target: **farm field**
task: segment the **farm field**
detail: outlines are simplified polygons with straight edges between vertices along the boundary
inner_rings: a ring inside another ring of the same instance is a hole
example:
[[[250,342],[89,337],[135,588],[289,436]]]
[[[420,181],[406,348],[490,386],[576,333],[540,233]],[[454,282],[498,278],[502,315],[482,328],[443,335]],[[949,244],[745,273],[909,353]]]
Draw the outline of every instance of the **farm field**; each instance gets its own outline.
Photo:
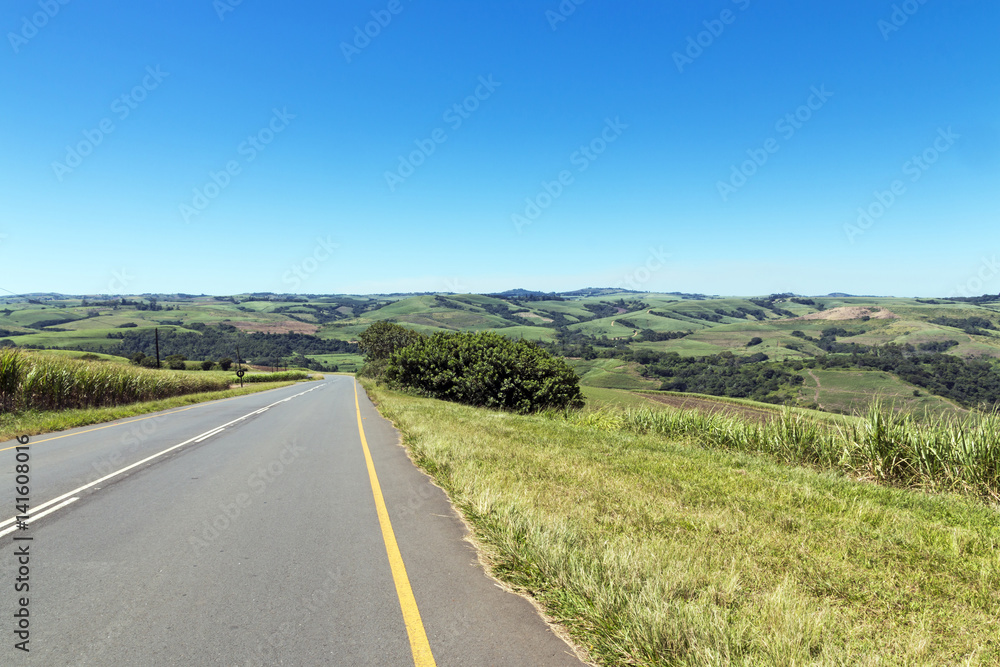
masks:
[[[339,372],[356,372],[363,364],[363,356],[358,354],[319,354],[317,355],[307,355],[308,358],[331,366],[335,364],[338,368]]]
[[[960,411],[955,405],[936,396],[930,395],[888,373],[867,371],[823,370],[810,370],[804,373],[806,380],[802,387],[803,397],[817,403],[821,409],[848,414],[867,412],[870,405],[876,400],[896,410],[935,417]]]
[[[903,410],[931,415],[958,410],[955,403],[887,374],[858,368],[843,376],[832,370],[814,367],[812,376],[801,367],[828,355],[831,349],[853,345],[871,348],[893,345],[916,351],[941,349],[951,358],[1000,360],[1000,298],[968,302],[916,298],[772,295],[768,297],[732,297],[648,293],[597,289],[558,294],[509,293],[501,294],[292,295],[246,294],[229,296],[149,295],[122,298],[42,295],[0,298],[0,345],[70,349],[131,356],[136,346],[130,337],[156,329],[200,336],[204,326],[228,328],[233,348],[214,354],[235,359],[237,341],[249,336],[280,334],[309,336],[339,347],[304,345],[304,339],[289,339],[281,357],[271,356],[255,360],[273,366],[324,364],[356,372],[362,361],[355,343],[372,322],[392,321],[427,335],[440,331],[493,331],[511,338],[535,341],[569,359],[584,386],[631,389],[659,389],[664,379],[650,372],[660,355],[675,353],[685,359],[721,359],[728,355],[801,375],[803,384],[774,393],[774,399],[805,407],[814,404],[835,412],[863,410],[876,395],[892,400]],[[196,368],[201,359],[188,354],[188,366]],[[973,321],[990,324],[987,328],[972,326]],[[178,352],[164,348],[163,357]],[[296,345],[303,356],[293,358]]]
[[[618,389],[650,389],[657,388],[660,383],[654,380],[650,380],[640,377],[640,365],[611,359],[579,360],[571,359],[567,362],[581,378],[581,384],[585,386]]]
[[[486,330],[495,332],[510,338],[537,341],[554,342],[557,337],[557,332],[554,330],[540,327],[524,326],[513,326]]]

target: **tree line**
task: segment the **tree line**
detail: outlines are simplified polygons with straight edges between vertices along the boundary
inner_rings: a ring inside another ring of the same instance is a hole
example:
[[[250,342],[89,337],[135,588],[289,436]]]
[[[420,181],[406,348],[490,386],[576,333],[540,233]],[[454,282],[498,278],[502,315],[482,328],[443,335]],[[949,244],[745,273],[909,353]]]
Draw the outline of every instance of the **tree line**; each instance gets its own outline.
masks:
[[[182,355],[189,359],[220,359],[228,357],[235,358],[237,346],[242,359],[265,365],[279,365],[293,356],[300,360],[306,354],[358,353],[358,347],[355,343],[339,340],[319,338],[311,335],[296,333],[268,334],[256,332],[243,333],[231,325],[208,325],[201,323],[193,323],[186,326],[194,331],[181,331],[169,328],[159,329],[161,358],[171,355]],[[110,333],[109,337],[117,338],[120,342],[107,351],[112,354],[131,358],[140,353],[150,357],[155,355],[155,332],[149,328],[144,330]]]

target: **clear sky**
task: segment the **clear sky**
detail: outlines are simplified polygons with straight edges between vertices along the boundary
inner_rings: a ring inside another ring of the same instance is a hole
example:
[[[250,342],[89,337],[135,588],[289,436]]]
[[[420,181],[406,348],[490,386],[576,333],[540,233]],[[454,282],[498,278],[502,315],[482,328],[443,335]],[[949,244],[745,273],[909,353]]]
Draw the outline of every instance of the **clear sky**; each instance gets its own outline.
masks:
[[[273,0],[146,0],[134,3],[72,0],[4,0],[0,13],[0,288],[16,292],[110,293],[176,292],[222,294],[250,291],[324,293],[427,291],[569,290],[591,286],[746,295],[779,292],[943,296],[1000,291],[1000,38],[1000,4],[993,0],[843,0],[839,2],[606,0],[382,0],[280,3]]]

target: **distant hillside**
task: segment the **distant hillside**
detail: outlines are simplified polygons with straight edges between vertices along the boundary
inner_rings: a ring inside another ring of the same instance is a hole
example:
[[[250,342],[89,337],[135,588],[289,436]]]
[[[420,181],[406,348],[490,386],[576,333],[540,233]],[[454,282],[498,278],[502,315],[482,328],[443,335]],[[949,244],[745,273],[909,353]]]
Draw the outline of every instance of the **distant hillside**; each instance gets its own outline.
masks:
[[[889,396],[908,410],[938,412],[992,398],[990,368],[1000,356],[1000,297],[987,295],[965,299],[829,296],[803,297],[789,293],[750,297],[721,297],[687,293],[651,293],[600,287],[554,293],[518,288],[492,294],[419,293],[366,295],[302,295],[249,293],[232,296],[158,295],[103,297],[43,294],[0,297],[0,345],[73,349],[120,354],[149,353],[154,328],[160,328],[161,344],[183,346],[183,350],[161,349],[163,356],[176,353],[236,357],[235,345],[277,365],[306,360],[354,370],[361,359],[353,342],[374,321],[392,321],[426,334],[438,331],[497,331],[509,337],[533,340],[574,361],[585,382],[593,386],[673,389],[845,410],[861,407],[876,395]],[[682,365],[678,360],[696,360],[693,365]],[[936,378],[952,377],[941,385]]]

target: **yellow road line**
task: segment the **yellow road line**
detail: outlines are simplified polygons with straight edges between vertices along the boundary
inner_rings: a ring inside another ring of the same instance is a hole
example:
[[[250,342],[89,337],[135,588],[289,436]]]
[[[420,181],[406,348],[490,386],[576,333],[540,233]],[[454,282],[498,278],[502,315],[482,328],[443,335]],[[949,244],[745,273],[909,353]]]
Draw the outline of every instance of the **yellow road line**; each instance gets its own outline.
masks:
[[[119,426],[121,426],[133,423],[163,416],[167,416],[198,407],[200,405],[193,405],[167,413],[151,415],[152,416],[138,418],[125,422],[110,424],[82,431],[55,436],[41,440],[35,440],[30,443],[31,446],[54,440]],[[0,452],[15,449],[16,446],[0,449]]]
[[[395,538],[363,428],[356,382],[354,388],[358,427],[383,537],[413,656],[415,667],[435,667],[435,663],[412,590],[407,576],[404,563]]]

